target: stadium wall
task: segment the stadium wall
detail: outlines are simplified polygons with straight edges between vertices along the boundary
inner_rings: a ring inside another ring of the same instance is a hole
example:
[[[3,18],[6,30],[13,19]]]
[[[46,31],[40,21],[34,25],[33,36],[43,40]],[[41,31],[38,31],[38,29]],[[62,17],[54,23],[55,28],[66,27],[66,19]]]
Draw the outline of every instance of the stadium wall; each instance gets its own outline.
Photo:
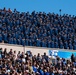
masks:
[[[15,45],[11,44],[13,45],[9,44],[0,43],[0,49],[1,47],[4,51],[5,48],[7,48],[7,52],[9,52],[11,48],[14,52],[16,49],[16,53],[18,53],[18,51],[26,53],[27,51],[31,51],[33,55],[37,55],[39,52],[41,56],[42,54],[43,56],[44,52],[49,56],[56,56],[57,55],[61,57],[62,59],[62,57],[66,58],[70,58],[70,57],[72,53],[76,56],[76,50],[70,50],[60,49],[50,48],[36,47],[27,46],[23,47],[22,45]]]
[[[17,54],[19,52],[17,51],[24,52],[24,47],[20,45],[7,44],[1,43],[0,44],[0,49],[1,47],[4,51],[5,48],[7,48],[7,52],[9,52],[11,48],[14,52],[15,50]]]

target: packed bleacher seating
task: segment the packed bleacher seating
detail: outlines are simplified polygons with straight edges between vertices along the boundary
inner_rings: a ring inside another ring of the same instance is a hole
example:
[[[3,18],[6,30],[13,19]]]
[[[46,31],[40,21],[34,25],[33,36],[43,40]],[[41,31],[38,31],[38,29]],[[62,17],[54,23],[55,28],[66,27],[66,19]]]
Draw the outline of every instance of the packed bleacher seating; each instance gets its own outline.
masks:
[[[56,48],[71,49],[76,50],[76,18],[75,16],[67,15],[69,14],[60,15],[52,13],[48,13],[48,14],[44,12],[37,12],[33,11],[31,14],[28,12],[19,12],[15,9],[16,10],[12,11],[11,12],[10,7],[7,11],[6,8],[2,9],[0,9],[0,42],[4,41],[4,43],[15,44],[26,46],[34,46],[41,47]]]
[[[32,52],[26,52],[24,55],[23,51],[21,54],[19,51],[17,55],[16,51],[13,51],[13,49],[10,49],[10,50],[8,53],[6,48],[3,50],[1,47],[0,50],[0,75],[76,75],[76,57],[72,54],[71,58],[70,59],[72,60],[61,58],[60,59],[57,55],[55,59],[53,59],[47,56],[45,52],[43,55],[40,55],[38,52],[38,55],[32,55]]]

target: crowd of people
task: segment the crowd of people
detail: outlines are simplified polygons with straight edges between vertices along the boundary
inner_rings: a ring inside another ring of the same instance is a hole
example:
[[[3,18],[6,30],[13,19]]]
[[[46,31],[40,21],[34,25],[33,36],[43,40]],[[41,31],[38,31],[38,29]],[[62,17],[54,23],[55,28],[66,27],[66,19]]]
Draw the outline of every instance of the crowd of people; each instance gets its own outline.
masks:
[[[56,48],[60,48],[69,49],[76,50],[76,18],[75,16],[67,15],[69,14],[60,15],[52,13],[38,12],[33,11],[31,14],[28,12],[20,12],[15,9],[13,10],[15,11],[11,11],[10,7],[8,10],[5,8],[4,9],[0,9],[0,42],[4,41],[4,43],[15,44],[26,46],[32,46],[43,47]]]
[[[11,48],[9,52],[6,51],[8,51],[6,47],[4,50],[1,48],[0,49],[0,75],[76,75],[76,60],[74,55],[72,54],[71,58],[69,59],[59,58],[61,57],[56,56],[54,60],[53,58],[46,55],[46,53],[45,53],[42,55],[41,56],[38,52],[38,55],[33,55],[32,52],[28,52],[28,51],[25,53],[22,52],[21,54],[20,50],[18,53],[12,49]]]

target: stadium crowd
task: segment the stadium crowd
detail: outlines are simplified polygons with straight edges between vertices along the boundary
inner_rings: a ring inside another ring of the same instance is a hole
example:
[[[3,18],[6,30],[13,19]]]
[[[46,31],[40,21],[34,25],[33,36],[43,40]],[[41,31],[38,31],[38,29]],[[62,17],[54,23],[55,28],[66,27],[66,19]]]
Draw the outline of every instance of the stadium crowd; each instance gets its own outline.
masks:
[[[76,17],[74,16],[73,16],[66,14],[62,15],[62,16],[57,14],[51,13],[46,14],[45,12],[37,12],[33,11],[31,14],[28,12],[18,12],[15,8],[14,11],[11,11],[9,7],[8,11],[5,7],[4,9],[0,9],[0,42],[4,41],[4,43],[15,44],[26,46],[35,46],[42,47],[57,48],[71,49],[76,50]]]
[[[41,56],[38,52],[38,55],[32,55],[32,52],[26,52],[24,55],[23,51],[21,54],[19,50],[18,55],[15,50],[14,52],[11,48],[9,52],[8,53],[6,48],[3,50],[4,49],[0,48],[0,75],[76,75],[76,60],[74,55],[72,54],[71,58],[70,59],[72,60],[61,58],[60,59],[57,55],[55,59],[51,58],[46,55],[46,53],[45,53],[42,55]]]

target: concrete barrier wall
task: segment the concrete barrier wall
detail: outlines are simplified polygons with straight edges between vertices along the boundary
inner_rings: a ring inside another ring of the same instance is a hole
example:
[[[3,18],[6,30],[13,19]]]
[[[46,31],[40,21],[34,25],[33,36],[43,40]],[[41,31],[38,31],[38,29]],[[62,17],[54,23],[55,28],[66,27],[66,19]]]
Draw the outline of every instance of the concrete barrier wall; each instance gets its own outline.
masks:
[[[15,49],[18,54],[18,51],[26,53],[27,51],[31,51],[33,55],[37,55],[39,52],[41,56],[42,54],[43,56],[44,52],[49,56],[49,50],[54,50],[55,52],[55,50],[67,52],[66,51],[72,52],[76,52],[76,50],[72,50],[66,49],[68,50],[62,49],[50,48],[37,47],[32,46],[34,47],[28,46],[23,47],[22,45],[14,45],[8,44],[0,43],[0,48],[3,48],[3,51],[6,47],[7,48],[7,52],[9,52],[10,49],[13,49],[13,52]]]
[[[5,48],[7,48],[7,52],[9,52],[11,48],[14,52],[15,50],[17,54],[19,52],[17,51],[24,52],[24,47],[20,45],[16,45],[6,44],[0,43],[0,49],[1,47],[4,51]]]
[[[51,48],[47,48],[39,47],[35,47],[25,46],[25,52],[30,51],[31,51],[33,55],[37,55],[39,52],[42,56],[44,53],[45,52],[49,57],[49,50],[55,51],[59,51],[68,52],[76,52],[76,50],[63,49]]]
[[[25,54],[27,51],[31,51],[33,55],[37,55],[39,52],[41,56],[42,55],[45,53],[48,55],[49,53],[48,54],[48,49],[39,47],[31,47],[27,46],[26,48],[25,46]]]

